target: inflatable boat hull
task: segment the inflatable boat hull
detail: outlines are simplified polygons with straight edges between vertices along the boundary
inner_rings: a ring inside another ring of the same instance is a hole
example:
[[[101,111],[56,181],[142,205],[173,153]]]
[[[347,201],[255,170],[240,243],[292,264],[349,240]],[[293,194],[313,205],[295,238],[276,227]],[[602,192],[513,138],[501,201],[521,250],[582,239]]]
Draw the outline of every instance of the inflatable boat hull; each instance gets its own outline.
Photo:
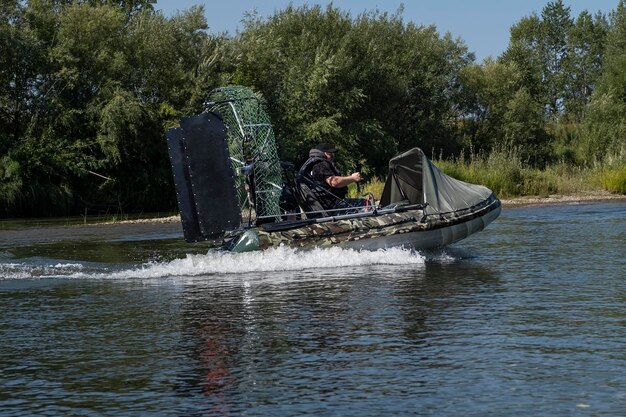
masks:
[[[424,249],[440,247],[456,242],[482,230],[499,216],[501,209],[501,202],[493,194],[478,206],[462,212],[452,212],[433,215],[426,214],[423,209],[413,210],[403,210],[378,213],[362,214],[340,219],[328,219],[294,227],[273,231],[271,227],[256,227],[249,229],[234,239],[228,249],[235,252],[263,250],[282,245],[300,248],[325,247],[336,246],[361,250],[375,250],[393,247],[404,247],[416,249]]]

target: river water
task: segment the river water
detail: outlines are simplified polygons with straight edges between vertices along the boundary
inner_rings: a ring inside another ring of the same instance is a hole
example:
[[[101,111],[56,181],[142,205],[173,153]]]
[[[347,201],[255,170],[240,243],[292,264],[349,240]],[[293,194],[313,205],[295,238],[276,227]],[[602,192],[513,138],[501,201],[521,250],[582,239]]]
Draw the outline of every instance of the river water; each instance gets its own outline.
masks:
[[[335,249],[299,253],[289,249],[234,255],[208,251],[201,245],[184,244],[179,224],[75,226],[0,224],[0,416],[296,416],[309,415],[332,416],[430,415],[443,416],[626,416],[626,202],[615,202],[506,209],[488,229],[444,250],[421,254],[399,249],[369,253]]]

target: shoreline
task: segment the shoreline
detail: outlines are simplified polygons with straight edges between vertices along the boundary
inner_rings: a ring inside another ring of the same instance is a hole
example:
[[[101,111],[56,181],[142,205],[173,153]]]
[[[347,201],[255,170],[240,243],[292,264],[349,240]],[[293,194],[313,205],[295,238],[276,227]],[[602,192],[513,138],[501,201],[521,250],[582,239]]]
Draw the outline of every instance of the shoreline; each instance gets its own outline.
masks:
[[[575,204],[608,201],[626,201],[626,195],[618,194],[613,194],[607,191],[592,191],[587,193],[567,194],[557,194],[546,196],[524,196],[507,199],[501,199],[502,208],[515,208],[529,206],[545,206],[565,204]],[[181,220],[179,214],[167,217],[144,219],[99,223],[97,224],[128,224],[149,223],[158,224],[180,222]]]
[[[599,191],[598,190],[583,193],[569,194],[555,194],[547,196],[523,196],[506,199],[501,199],[503,208],[513,208],[527,206],[546,206],[564,204],[572,204],[587,203],[607,201],[626,201],[626,195],[620,194],[614,194],[603,190]]]

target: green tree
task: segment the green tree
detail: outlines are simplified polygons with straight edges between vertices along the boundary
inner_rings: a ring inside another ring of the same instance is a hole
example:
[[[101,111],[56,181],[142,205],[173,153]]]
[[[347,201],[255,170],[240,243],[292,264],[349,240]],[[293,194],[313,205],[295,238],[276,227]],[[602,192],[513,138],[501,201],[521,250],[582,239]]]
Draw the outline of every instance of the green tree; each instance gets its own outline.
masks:
[[[545,87],[545,95],[547,115],[549,120],[556,121],[563,114],[565,94],[568,78],[566,64],[569,58],[568,47],[570,31],[573,24],[570,14],[570,8],[564,6],[562,0],[547,3],[542,12],[542,42],[539,51],[543,55],[542,78],[542,83]]]
[[[602,74],[598,82],[597,88],[593,95],[585,123],[585,129],[582,135],[580,158],[588,162],[603,161],[617,158],[623,161],[626,157],[626,4],[625,0],[620,0],[616,9],[610,16],[610,27],[607,36]]]
[[[462,105],[465,112],[462,119],[462,131],[465,138],[464,145],[471,148],[477,152],[489,152],[494,148],[500,146],[504,136],[502,129],[504,124],[504,116],[507,111],[509,102],[516,92],[523,87],[523,75],[515,63],[505,63],[489,59],[481,64],[470,65],[463,69],[460,74],[464,90]]]
[[[598,79],[601,75],[605,41],[608,28],[608,23],[604,15],[599,13],[593,17],[586,11],[582,11],[571,28],[569,39],[568,48],[567,74],[568,78],[564,103],[567,116],[572,121],[579,123],[584,119],[586,110]]]
[[[7,1],[0,5],[0,86],[0,169],[4,185],[0,186],[0,200],[5,203],[0,205],[5,208],[19,201],[28,182],[28,173],[38,162],[31,164],[30,157],[24,157],[20,150],[28,146],[38,132],[38,115],[44,99],[41,93],[41,87],[45,80],[39,76],[46,63],[45,51],[41,46],[37,29],[31,23],[27,7],[18,1]]]
[[[574,21],[570,15],[570,8],[565,6],[561,0],[548,3],[543,9],[540,17],[534,14],[524,18],[511,28],[511,36],[509,46],[502,57],[503,62],[515,62],[524,75],[524,84],[531,95],[545,106],[546,122],[557,123],[561,117],[579,122],[583,116],[585,106],[588,102],[599,74],[603,57],[604,40],[608,24],[600,12],[593,18],[587,11],[583,11]]]
[[[542,103],[536,100],[524,85],[524,74],[515,63],[507,63],[500,61],[487,60],[481,65],[471,65],[461,71],[465,97],[464,104],[466,111],[462,120],[462,129],[465,136],[465,145],[470,147],[475,153],[488,153],[494,150],[501,151],[515,148],[516,154],[532,165],[541,165],[546,161],[550,149],[546,144],[548,140],[545,127]]]
[[[51,215],[82,211],[83,202],[103,202],[124,210],[173,207],[174,201],[163,131],[180,114],[201,111],[201,101],[198,97],[199,83],[207,80],[206,73],[199,82],[203,55],[209,43],[218,44],[207,32],[202,8],[194,8],[169,20],[152,10],[151,1],[62,1],[32,0],[25,4],[21,2],[2,3],[0,27],[0,124],[0,145],[3,155],[0,159],[0,175],[3,179],[0,196],[5,215]]]
[[[320,141],[333,141],[343,150],[344,165],[353,167],[363,163],[367,169],[377,174],[385,171],[388,159],[400,149],[419,145],[428,151],[434,148],[448,151],[456,146],[456,100],[461,91],[457,71],[473,59],[462,42],[447,36],[440,38],[435,27],[420,27],[402,22],[400,9],[396,14],[364,13],[355,18],[333,7],[295,7],[291,6],[265,21],[251,15],[246,22],[244,30],[234,41],[234,47],[239,53],[232,81],[249,85],[261,92],[266,99],[277,134],[282,157],[302,162],[311,146]]]
[[[542,166],[551,156],[552,150],[549,144],[549,137],[545,129],[543,110],[542,103],[538,102],[525,88],[520,88],[508,102],[506,110],[503,116],[503,136],[500,145],[500,149],[514,149],[519,156],[527,163],[533,166]]]
[[[543,82],[543,77],[545,64],[542,51],[543,47],[543,25],[542,21],[535,13],[530,16],[522,18],[519,22],[511,27],[510,32],[511,33],[508,47],[499,60],[507,64],[515,64],[521,72],[523,79],[523,84],[532,95],[537,98],[543,100],[546,94]]]
[[[535,149],[542,152],[529,160],[544,161],[551,150],[558,142],[560,149],[570,147],[571,138],[577,135],[579,126],[567,124],[582,122],[602,70],[607,23],[603,15],[599,12],[594,18],[585,10],[574,21],[570,15],[570,8],[565,6],[561,0],[548,3],[543,9],[540,17],[533,15],[524,18],[511,28],[511,37],[509,46],[501,58],[503,63],[515,63],[523,75],[523,86],[532,99],[529,103],[543,108],[545,124],[542,130],[528,126],[530,132],[535,132],[540,136],[528,142],[528,149]]]

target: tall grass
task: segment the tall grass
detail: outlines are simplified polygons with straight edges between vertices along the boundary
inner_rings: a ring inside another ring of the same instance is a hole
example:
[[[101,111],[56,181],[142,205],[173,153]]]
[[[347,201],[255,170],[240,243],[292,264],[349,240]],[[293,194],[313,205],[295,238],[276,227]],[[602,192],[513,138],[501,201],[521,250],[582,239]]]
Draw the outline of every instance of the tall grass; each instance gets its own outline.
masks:
[[[626,161],[620,158],[607,158],[607,162],[597,164],[593,167],[576,166],[565,161],[549,165],[542,169],[530,167],[520,159],[515,149],[493,151],[487,155],[471,153],[468,159],[462,154],[459,158],[445,160],[439,159],[435,161],[436,165],[446,173],[456,178],[467,182],[485,185],[503,198],[529,195],[540,196],[547,196],[553,194],[577,194],[602,189],[617,193],[626,193]]]
[[[613,193],[626,194],[626,164],[623,164],[613,167],[610,166],[605,168],[600,174],[600,182],[603,188]]]
[[[385,183],[384,181],[376,177],[364,184],[360,184],[359,188],[355,184],[351,184],[348,189],[347,197],[352,198],[359,198],[370,193],[373,195],[376,200],[380,200]]]
[[[457,158],[444,160],[440,158],[434,162],[442,171],[451,176],[466,182],[485,185],[502,197],[512,196],[521,194],[525,188],[524,183],[523,167],[519,158],[513,154],[501,152],[493,152],[487,156],[471,153],[467,159],[463,153]]]
[[[515,149],[494,151],[488,154],[470,153],[468,157],[463,153],[458,157],[450,159],[438,158],[434,160],[435,165],[448,175],[466,182],[483,185],[491,189],[501,198],[507,198],[523,196],[547,196],[555,194],[569,195],[586,193],[599,190],[606,190],[613,193],[626,194],[626,159],[619,157],[606,157],[604,161],[591,167],[578,166],[564,160],[541,169],[530,167],[522,161]],[[379,200],[384,186],[384,179],[375,178],[361,187],[361,193],[370,192]],[[348,197],[359,197],[356,186],[350,185]]]

